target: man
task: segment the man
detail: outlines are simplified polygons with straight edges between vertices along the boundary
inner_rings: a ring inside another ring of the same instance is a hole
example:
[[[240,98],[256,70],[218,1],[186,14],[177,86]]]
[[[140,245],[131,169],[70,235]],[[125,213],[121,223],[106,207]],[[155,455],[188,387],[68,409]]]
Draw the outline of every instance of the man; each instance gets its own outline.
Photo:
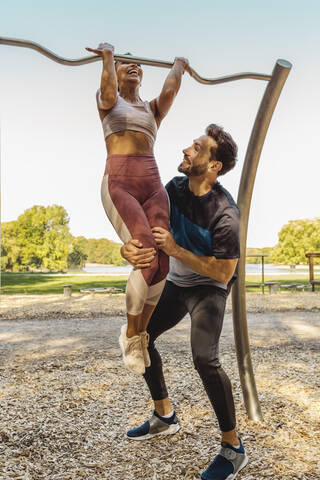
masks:
[[[218,348],[227,297],[235,277],[234,273],[239,256],[239,210],[229,193],[217,182],[217,178],[232,169],[236,164],[237,147],[230,135],[213,123],[206,128],[206,134],[194,140],[192,145],[184,150],[184,159],[177,169],[186,176],[175,177],[166,186],[171,206],[170,226],[171,233],[155,225],[153,232],[158,248],[170,256],[170,270],[161,298],[152,315],[147,331],[150,336],[148,351],[151,362],[144,375],[154,403],[153,417],[142,425],[127,432],[128,439],[142,440],[158,435],[176,433],[180,428],[176,414],[171,406],[163,374],[161,358],[154,344],[157,337],[174,326],[189,312],[191,319],[191,343],[194,365],[200,376],[207,394],[217,417],[222,436],[220,452],[200,477],[204,480],[233,479],[246,464],[248,460],[240,438],[237,433],[234,403],[230,381],[223,369],[219,360]],[[140,241],[134,239],[121,247],[121,254],[136,268],[147,268],[156,253],[151,249],[144,249]]]

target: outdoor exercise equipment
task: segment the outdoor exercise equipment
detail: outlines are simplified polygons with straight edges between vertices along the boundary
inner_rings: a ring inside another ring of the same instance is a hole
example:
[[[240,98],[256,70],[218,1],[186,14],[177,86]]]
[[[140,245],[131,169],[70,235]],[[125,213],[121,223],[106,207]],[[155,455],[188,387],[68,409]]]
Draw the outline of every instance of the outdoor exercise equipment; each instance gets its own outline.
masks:
[[[237,268],[238,280],[234,285],[232,291],[233,321],[239,373],[246,410],[249,418],[253,420],[262,420],[262,414],[256,387],[251,358],[247,324],[245,280],[246,247],[248,223],[253,189],[257,170],[262,149],[269,125],[284,84],[292,67],[291,63],[285,60],[277,59],[271,75],[249,72],[241,73],[215,78],[204,78],[191,68],[191,75],[197,82],[207,85],[213,85],[243,79],[263,80],[268,82],[256,116],[247,149],[239,186],[237,202],[240,209],[240,248],[241,254]],[[78,66],[98,61],[102,58],[97,55],[89,56],[78,59],[67,59],[59,56],[49,50],[34,42],[12,38],[0,37],[0,44],[34,49],[54,61],[63,65]],[[113,58],[125,63],[138,63],[144,65],[166,68],[171,68],[174,62],[169,62],[145,58],[115,54]]]

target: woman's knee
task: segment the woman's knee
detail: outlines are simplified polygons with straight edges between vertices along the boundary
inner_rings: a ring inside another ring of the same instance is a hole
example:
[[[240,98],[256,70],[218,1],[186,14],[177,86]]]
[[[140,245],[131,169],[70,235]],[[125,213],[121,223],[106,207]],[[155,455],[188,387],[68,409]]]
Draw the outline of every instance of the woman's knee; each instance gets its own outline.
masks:
[[[152,280],[152,285],[154,285],[162,281],[167,277],[169,270],[169,257],[161,251],[159,251],[158,254],[158,267],[156,271]]]
[[[145,279],[147,284],[150,286],[154,283],[153,281],[157,274],[159,270],[159,252],[157,248],[156,249],[155,256],[151,262],[149,267],[142,270],[142,273]]]

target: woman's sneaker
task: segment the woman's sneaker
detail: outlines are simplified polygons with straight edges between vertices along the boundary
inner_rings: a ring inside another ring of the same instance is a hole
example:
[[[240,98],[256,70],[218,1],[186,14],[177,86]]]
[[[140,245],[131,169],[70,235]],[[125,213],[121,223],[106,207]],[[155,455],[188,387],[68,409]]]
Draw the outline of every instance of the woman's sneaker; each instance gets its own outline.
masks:
[[[127,323],[121,327],[121,333],[119,338],[119,342],[121,349],[124,363],[127,368],[134,373],[141,374],[145,373],[145,363],[141,340],[140,334],[129,338],[126,334],[127,330]]]
[[[127,437],[131,440],[146,440],[159,435],[168,435],[173,434],[179,431],[180,427],[175,410],[170,418],[166,418],[162,417],[154,410],[153,415],[150,419],[140,426],[130,430],[127,433]]]
[[[145,331],[140,333],[141,341],[142,348],[144,357],[145,367],[150,367],[151,363],[149,354],[148,350],[149,340],[150,336],[148,335],[150,334]]]
[[[206,480],[231,480],[235,479],[240,470],[244,468],[248,462],[248,458],[240,438],[239,436],[240,447],[237,448],[233,446],[226,442],[221,442],[222,447],[218,455],[214,459],[207,469],[201,474],[201,479]]]

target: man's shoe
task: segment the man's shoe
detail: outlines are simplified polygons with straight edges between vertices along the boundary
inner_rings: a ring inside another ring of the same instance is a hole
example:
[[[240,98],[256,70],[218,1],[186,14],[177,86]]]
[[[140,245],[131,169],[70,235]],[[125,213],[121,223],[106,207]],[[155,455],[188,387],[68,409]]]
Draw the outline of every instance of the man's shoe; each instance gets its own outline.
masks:
[[[149,333],[148,333],[145,331],[140,333],[141,341],[142,348],[144,357],[145,367],[150,367],[151,363],[149,354],[148,350],[149,340]]]
[[[134,373],[139,374],[145,373],[145,364],[140,334],[129,338],[126,334],[127,330],[127,323],[121,327],[121,333],[119,338],[119,342],[121,349],[124,363],[127,368]]]
[[[173,434],[179,431],[180,427],[175,410],[170,418],[166,418],[162,417],[154,410],[152,418],[140,426],[130,430],[127,433],[127,437],[131,440],[146,440],[159,435],[168,435]]]
[[[221,442],[222,447],[218,455],[214,459],[207,469],[201,474],[201,479],[206,480],[231,480],[235,479],[240,470],[244,468],[248,462],[248,458],[240,438],[239,436],[240,447],[236,448],[226,442]]]

